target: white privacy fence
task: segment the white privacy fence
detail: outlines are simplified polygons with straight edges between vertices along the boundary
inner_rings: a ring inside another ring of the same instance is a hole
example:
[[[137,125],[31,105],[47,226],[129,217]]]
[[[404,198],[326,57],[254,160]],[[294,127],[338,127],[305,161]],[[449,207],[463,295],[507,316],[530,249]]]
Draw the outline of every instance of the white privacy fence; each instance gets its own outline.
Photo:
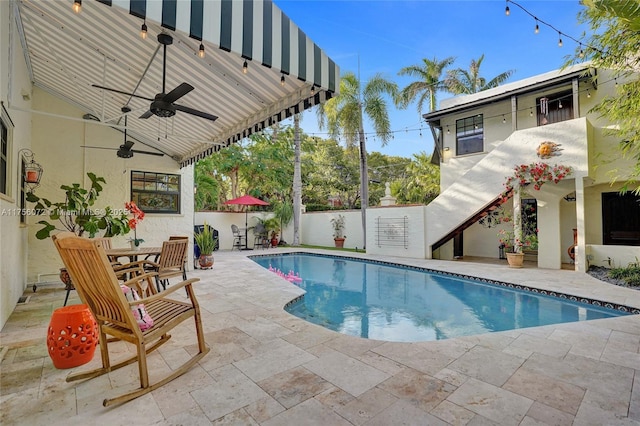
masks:
[[[426,253],[425,242],[425,206],[391,206],[389,207],[370,207],[367,211],[367,243],[367,253],[418,258],[425,258]],[[332,219],[342,215],[345,219],[344,233],[346,237],[344,247],[361,249],[365,246],[363,234],[361,212],[357,210],[335,210],[337,211],[309,212],[302,214],[300,230],[300,244],[330,247],[334,245]],[[230,250],[234,241],[230,225],[234,224],[241,228],[245,228],[245,212],[196,212],[195,217],[195,225],[202,225],[205,221],[219,232],[220,250]],[[269,212],[255,212],[249,211],[247,216],[249,248],[253,246],[254,236],[252,228],[257,224],[257,218],[266,219],[274,215]],[[293,241],[293,220],[283,231],[281,237],[290,245]]]

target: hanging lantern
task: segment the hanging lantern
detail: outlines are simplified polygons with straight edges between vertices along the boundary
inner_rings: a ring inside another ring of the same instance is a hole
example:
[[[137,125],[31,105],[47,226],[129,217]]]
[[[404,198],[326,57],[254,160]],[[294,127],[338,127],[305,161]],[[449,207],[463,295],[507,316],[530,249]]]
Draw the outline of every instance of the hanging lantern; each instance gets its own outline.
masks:
[[[43,173],[43,169],[41,165],[35,161],[35,154],[30,150],[25,148],[20,150],[18,154],[22,156],[22,162],[23,166],[22,175],[25,187],[29,188],[29,192],[31,192],[40,185],[40,181]]]

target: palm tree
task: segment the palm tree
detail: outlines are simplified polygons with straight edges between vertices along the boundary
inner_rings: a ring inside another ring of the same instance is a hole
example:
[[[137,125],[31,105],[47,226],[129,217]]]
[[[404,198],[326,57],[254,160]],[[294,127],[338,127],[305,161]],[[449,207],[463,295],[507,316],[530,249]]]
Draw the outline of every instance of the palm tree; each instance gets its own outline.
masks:
[[[484,59],[483,53],[478,60],[473,59],[470,64],[468,71],[460,68],[448,71],[445,83],[447,90],[454,94],[468,94],[475,93],[498,86],[507,80],[516,70],[511,70],[501,73],[489,81],[480,75],[480,67]]]
[[[417,107],[419,115],[422,115],[424,103],[428,101],[429,111],[433,111],[437,108],[436,101],[436,92],[439,90],[446,90],[446,87],[441,78],[444,69],[449,66],[455,61],[455,57],[448,57],[441,61],[434,57],[432,60],[426,58],[422,59],[422,64],[412,65],[401,69],[398,73],[399,74],[418,78],[404,88],[399,94],[397,103],[400,108],[404,109],[417,98],[418,102]]]
[[[293,219],[294,227],[293,246],[300,246],[300,241],[299,232],[301,217],[302,184],[301,173],[301,152],[300,129],[300,114],[294,114],[294,166],[293,189]]]
[[[396,99],[398,89],[396,84],[387,80],[380,74],[375,74],[361,89],[361,83],[358,77],[352,72],[347,72],[341,78],[339,95],[329,100],[318,109],[319,128],[323,129],[326,123],[330,135],[337,138],[344,137],[347,147],[352,146],[359,142],[360,154],[360,178],[361,182],[360,191],[363,234],[364,238],[363,247],[366,247],[366,209],[368,205],[368,178],[366,141],[363,126],[363,114],[367,115],[373,125],[376,135],[380,138],[383,147],[391,138],[390,121],[384,94]]]

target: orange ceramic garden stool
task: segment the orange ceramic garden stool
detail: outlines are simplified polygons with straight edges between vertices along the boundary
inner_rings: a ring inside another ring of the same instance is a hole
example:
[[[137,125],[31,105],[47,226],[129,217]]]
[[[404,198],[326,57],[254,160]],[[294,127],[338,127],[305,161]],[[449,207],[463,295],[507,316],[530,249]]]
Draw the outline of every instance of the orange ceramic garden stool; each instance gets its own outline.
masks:
[[[87,305],[81,304],[63,307],[54,310],[48,329],[47,342],[48,352],[56,368],[61,369],[71,368],[88,363],[93,357],[99,339],[97,324]]]

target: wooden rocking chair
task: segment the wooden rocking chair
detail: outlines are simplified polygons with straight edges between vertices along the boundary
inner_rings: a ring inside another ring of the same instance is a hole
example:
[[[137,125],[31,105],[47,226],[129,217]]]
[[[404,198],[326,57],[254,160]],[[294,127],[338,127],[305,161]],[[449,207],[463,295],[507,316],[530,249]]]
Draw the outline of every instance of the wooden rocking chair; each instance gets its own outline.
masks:
[[[112,398],[108,398],[103,401],[104,406],[126,402],[160,387],[186,372],[209,352],[204,339],[199,306],[191,284],[200,280],[193,278],[172,286],[165,291],[155,294],[155,289],[149,288],[149,281],[156,273],[129,274],[132,278],[122,284],[136,290],[141,295],[151,295],[132,302],[127,301],[113,268],[104,250],[102,242],[78,237],[71,233],[61,233],[52,237],[56,246],[83,303],[87,304],[99,326],[99,342],[101,351],[102,367],[91,371],[73,373],[67,376],[67,382],[96,377],[138,361],[140,388],[128,393]],[[168,332],[179,324],[191,317],[194,318],[199,352],[167,376],[150,385],[147,364],[147,355],[170,339]],[[110,362],[107,335],[136,345],[137,354],[114,365]],[[142,331],[130,309],[143,303],[146,310],[153,320],[153,327]],[[170,294],[184,287],[191,302],[184,302],[167,298]]]

